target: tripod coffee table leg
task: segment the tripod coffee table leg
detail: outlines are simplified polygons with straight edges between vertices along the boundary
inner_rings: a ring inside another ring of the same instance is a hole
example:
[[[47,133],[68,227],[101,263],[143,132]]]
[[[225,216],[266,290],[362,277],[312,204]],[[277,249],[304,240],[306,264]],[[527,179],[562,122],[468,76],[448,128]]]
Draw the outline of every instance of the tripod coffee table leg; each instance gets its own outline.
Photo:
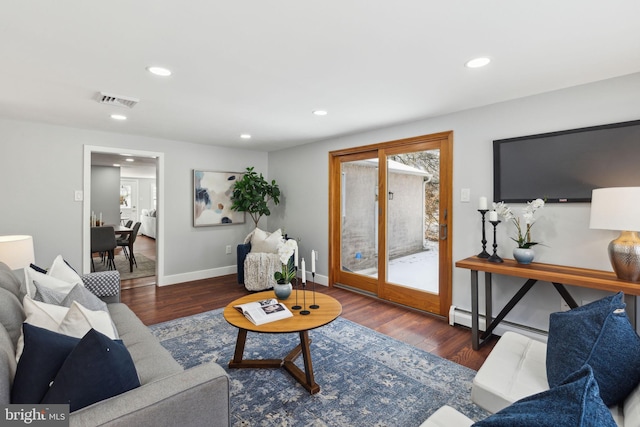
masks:
[[[310,351],[310,343],[311,341],[308,336],[308,331],[302,331],[299,333],[300,337],[300,345],[296,346],[284,359],[283,367],[306,389],[312,394],[314,394],[320,391],[320,386],[315,382]],[[294,364],[294,361],[301,353],[303,357],[304,367],[304,372]]]
[[[243,356],[247,334],[247,330],[243,329],[239,329],[235,350],[233,358],[229,363],[229,368],[277,368],[282,367],[283,361],[279,359],[269,359],[243,360]]]

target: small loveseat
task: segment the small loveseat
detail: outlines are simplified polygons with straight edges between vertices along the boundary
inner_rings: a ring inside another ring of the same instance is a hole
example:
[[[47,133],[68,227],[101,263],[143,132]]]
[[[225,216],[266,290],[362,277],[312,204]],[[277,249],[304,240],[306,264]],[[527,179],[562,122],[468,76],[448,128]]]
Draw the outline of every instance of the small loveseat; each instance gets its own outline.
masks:
[[[124,393],[71,412],[69,421],[71,426],[185,426],[228,426],[230,422],[229,403],[229,380],[224,370],[218,365],[212,362],[184,370],[161,345],[148,329],[124,303],[112,302],[106,306],[119,336],[131,356],[141,385]],[[25,293],[25,284],[5,265],[0,262],[0,404],[9,404],[16,370],[16,349],[25,316],[22,303]],[[99,292],[100,288],[114,289],[107,283],[110,279],[98,276],[115,272],[93,273],[90,278],[83,276],[87,289]],[[105,300],[119,301],[119,277],[116,292]]]

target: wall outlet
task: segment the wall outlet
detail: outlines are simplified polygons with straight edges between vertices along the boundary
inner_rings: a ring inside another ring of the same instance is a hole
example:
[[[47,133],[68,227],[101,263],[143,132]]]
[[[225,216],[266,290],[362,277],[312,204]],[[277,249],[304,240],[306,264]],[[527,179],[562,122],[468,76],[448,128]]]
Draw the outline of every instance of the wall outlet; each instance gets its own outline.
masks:
[[[232,247],[231,245],[227,245],[226,248],[226,254],[231,254],[232,252]]]

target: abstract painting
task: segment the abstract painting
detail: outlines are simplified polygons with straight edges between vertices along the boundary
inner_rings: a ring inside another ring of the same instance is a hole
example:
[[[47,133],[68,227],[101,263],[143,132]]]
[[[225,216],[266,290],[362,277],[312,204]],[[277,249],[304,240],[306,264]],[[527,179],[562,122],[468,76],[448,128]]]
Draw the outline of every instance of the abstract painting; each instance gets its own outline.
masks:
[[[245,223],[245,212],[232,211],[231,208],[232,203],[231,198],[236,180],[242,179],[243,173],[227,172],[218,172],[194,170],[194,218],[193,223],[194,227],[224,225]]]

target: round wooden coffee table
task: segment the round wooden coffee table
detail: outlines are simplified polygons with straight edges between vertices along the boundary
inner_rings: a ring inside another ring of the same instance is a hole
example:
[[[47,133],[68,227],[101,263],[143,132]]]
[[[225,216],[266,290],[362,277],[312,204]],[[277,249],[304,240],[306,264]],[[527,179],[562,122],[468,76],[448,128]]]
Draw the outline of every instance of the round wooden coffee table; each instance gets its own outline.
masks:
[[[251,294],[235,300],[225,307],[223,314],[226,321],[239,329],[233,360],[229,362],[229,368],[278,368],[282,367],[288,372],[304,387],[312,394],[320,392],[320,386],[315,382],[312,364],[308,331],[325,325],[336,319],[342,312],[341,304],[335,299],[322,293],[307,291],[297,291],[297,303],[301,305],[305,304],[310,314],[306,315],[299,314],[301,310],[292,310],[292,306],[296,305],[296,289],[287,300],[282,301],[293,314],[294,316],[261,325],[255,325],[233,306],[237,305],[276,297],[272,290],[262,292]],[[260,333],[299,333],[300,343],[283,359],[265,359],[243,360],[244,348],[248,331]],[[302,354],[304,363],[304,372],[294,364],[294,360]],[[315,303],[320,307],[316,309],[309,309],[308,306]]]

